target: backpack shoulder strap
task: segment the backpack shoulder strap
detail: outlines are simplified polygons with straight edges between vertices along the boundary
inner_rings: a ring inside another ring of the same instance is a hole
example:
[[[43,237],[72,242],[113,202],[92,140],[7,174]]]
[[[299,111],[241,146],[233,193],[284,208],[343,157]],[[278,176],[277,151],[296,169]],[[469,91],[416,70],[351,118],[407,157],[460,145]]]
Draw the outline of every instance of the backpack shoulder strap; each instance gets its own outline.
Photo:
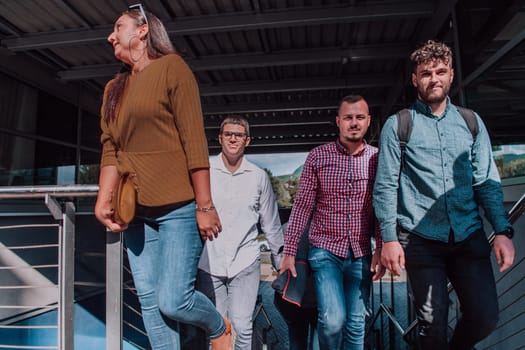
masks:
[[[410,137],[412,129],[412,118],[411,114],[409,110],[405,108],[401,110],[397,113],[398,125],[398,132],[399,144],[401,152],[400,157],[400,171],[402,170],[404,162],[406,147]]]
[[[398,123],[398,136],[400,144],[401,151],[403,155],[406,148],[406,144],[408,143],[411,133],[412,129],[412,118],[411,114],[409,110],[405,108],[399,111],[397,115]]]
[[[465,121],[466,124],[472,135],[474,140],[475,140],[477,135],[479,131],[479,128],[477,120],[473,111],[470,109],[458,106],[456,106],[459,112]]]

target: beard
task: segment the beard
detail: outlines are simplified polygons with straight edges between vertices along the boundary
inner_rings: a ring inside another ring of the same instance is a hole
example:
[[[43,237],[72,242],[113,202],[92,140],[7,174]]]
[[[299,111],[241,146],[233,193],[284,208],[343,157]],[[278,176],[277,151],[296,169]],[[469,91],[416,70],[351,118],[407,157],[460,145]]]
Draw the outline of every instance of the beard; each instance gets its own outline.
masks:
[[[428,104],[432,104],[439,103],[443,102],[446,98],[449,92],[450,88],[450,84],[447,84],[442,87],[441,93],[437,93],[429,90],[428,91],[421,87],[418,87],[418,94],[420,99],[424,102]]]
[[[345,141],[353,143],[360,142],[362,141],[363,137],[361,134],[352,134],[350,135],[346,134],[348,135],[343,135],[343,137],[342,137]]]

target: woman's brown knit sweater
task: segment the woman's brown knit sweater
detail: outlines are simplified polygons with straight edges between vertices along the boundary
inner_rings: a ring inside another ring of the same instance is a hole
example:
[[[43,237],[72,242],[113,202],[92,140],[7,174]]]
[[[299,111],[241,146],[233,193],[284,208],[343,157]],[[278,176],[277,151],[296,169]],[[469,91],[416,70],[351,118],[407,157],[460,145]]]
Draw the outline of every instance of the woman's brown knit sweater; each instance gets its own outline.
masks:
[[[207,142],[204,132],[203,120],[197,83],[190,69],[179,55],[170,54],[154,61],[138,73],[129,76],[116,121],[107,122],[101,117],[101,142],[103,146],[102,153],[101,166],[116,165],[120,173],[133,172],[137,174],[136,181],[139,188],[138,203],[145,206],[160,206],[194,199],[189,170],[209,167]]]

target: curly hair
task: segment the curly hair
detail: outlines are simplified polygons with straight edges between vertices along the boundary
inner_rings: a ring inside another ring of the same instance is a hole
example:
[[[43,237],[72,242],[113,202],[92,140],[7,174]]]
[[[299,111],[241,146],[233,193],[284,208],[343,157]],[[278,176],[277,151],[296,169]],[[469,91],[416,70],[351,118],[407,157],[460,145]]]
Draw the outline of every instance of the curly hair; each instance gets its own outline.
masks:
[[[453,61],[451,48],[442,42],[432,40],[428,40],[422,45],[414,51],[412,53],[410,56],[414,71],[419,64],[426,64],[430,62],[437,61],[441,61],[452,66]]]

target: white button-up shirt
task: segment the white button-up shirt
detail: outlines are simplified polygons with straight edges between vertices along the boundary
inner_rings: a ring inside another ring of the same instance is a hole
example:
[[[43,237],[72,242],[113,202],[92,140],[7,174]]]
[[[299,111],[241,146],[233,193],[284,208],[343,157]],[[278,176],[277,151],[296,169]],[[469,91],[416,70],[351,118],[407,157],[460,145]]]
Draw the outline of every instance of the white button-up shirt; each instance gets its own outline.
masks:
[[[199,263],[199,268],[215,276],[227,277],[231,278],[253,263],[260,255],[259,245],[257,239],[258,234],[257,223],[259,222],[269,244],[275,264],[278,269],[280,256],[279,251],[283,245],[283,237],[277,205],[270,180],[266,172],[243,157],[240,167],[233,174],[226,168],[222,159],[222,153],[210,159],[210,173],[212,198],[222,224],[222,232],[212,241],[206,241]]]

